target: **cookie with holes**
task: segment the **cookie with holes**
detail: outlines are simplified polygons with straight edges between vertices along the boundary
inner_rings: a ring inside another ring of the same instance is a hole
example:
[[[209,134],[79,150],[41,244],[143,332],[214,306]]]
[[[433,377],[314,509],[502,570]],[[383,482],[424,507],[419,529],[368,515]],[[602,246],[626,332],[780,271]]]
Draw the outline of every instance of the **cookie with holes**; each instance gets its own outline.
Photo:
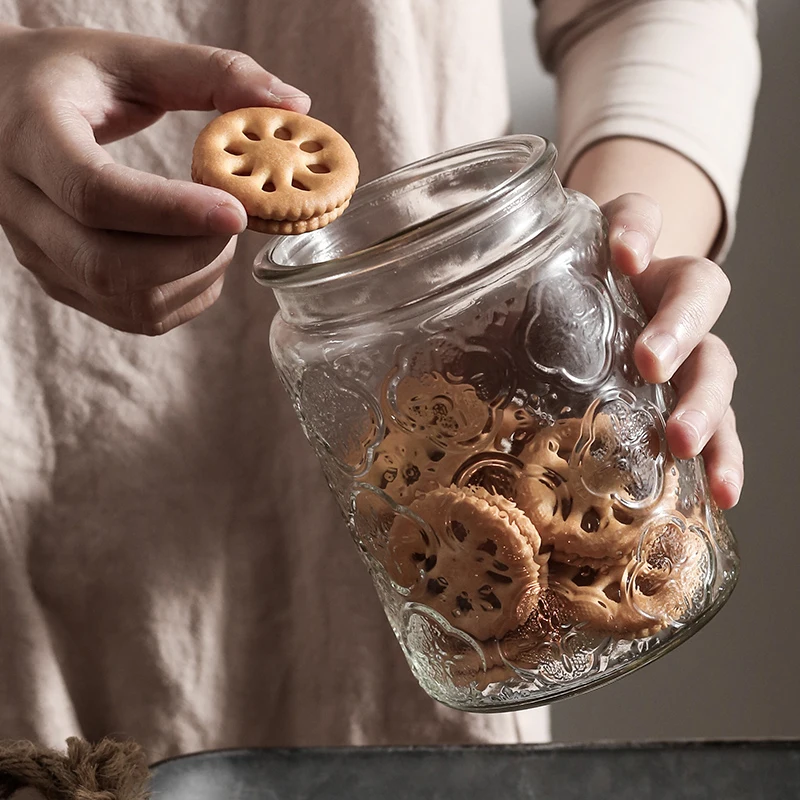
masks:
[[[487,440],[495,423],[494,410],[479,397],[475,387],[467,383],[453,383],[439,373],[424,373],[420,375],[406,375],[390,382],[387,394],[389,416],[397,426],[405,430],[428,438],[444,447],[474,448]]]
[[[464,459],[463,454],[455,455],[426,438],[390,428],[384,438],[377,447],[372,465],[363,480],[387,493],[397,504],[408,505],[420,494],[451,485],[454,476]]]
[[[541,588],[537,602],[527,620],[498,640],[492,639],[480,644],[480,652],[453,637],[443,643],[442,652],[448,661],[449,673],[455,685],[460,686],[474,684],[481,692],[492,683],[513,679],[516,670],[536,670],[542,662],[552,658],[552,649],[578,620],[571,606],[563,596],[548,588]]]
[[[575,618],[586,624],[593,629],[622,636],[645,636],[656,632],[663,627],[663,622],[656,616],[648,614],[634,605],[626,589],[626,564],[591,567],[552,561],[549,566],[549,587],[567,601]]]
[[[525,466],[524,472],[517,482],[514,499],[538,529],[545,547],[551,547],[559,560],[579,565],[618,564],[629,560],[641,532],[642,523],[652,513],[652,509],[636,511],[621,505],[611,494],[599,495],[589,491],[584,485],[579,471],[572,468],[569,461],[580,434],[580,420],[563,420],[537,434],[520,456]],[[678,474],[670,457],[667,462],[662,500],[665,504],[675,501]]]
[[[479,640],[499,638],[520,625],[529,617],[537,602],[541,582],[546,582],[547,557],[539,552],[540,539],[536,530],[524,514],[510,501],[479,488],[451,488],[436,489],[418,499],[409,507],[416,520],[410,515],[397,517],[389,534],[390,563],[386,566],[394,581],[408,590],[408,600],[426,605],[441,614],[448,623]]]
[[[499,451],[516,456],[520,454],[526,445],[530,443],[536,434],[541,430],[545,423],[541,420],[533,416],[526,409],[511,405],[503,409],[497,433],[495,437],[495,446]]]
[[[543,546],[558,554],[560,560],[576,563],[605,564],[625,563],[630,558],[639,536],[640,524],[630,511],[616,506],[610,498],[597,497],[586,490],[578,480],[570,480],[561,472],[526,464],[526,471],[517,481],[515,492],[516,503],[527,515],[540,532]]]
[[[211,121],[200,133],[194,145],[192,163],[192,178],[196,182],[225,190],[241,201],[247,212],[249,228],[268,234],[298,234],[321,228],[338,218],[347,207],[358,182],[359,170],[357,159],[350,145],[338,132],[319,120],[283,108],[242,108],[224,114]]]
[[[626,568],[623,584],[634,608],[644,615],[655,619],[663,626],[679,621],[694,608],[703,605],[710,569],[710,557],[708,545],[708,532],[699,520],[686,518],[677,511],[673,510],[668,514],[651,519],[643,529],[634,557]]]

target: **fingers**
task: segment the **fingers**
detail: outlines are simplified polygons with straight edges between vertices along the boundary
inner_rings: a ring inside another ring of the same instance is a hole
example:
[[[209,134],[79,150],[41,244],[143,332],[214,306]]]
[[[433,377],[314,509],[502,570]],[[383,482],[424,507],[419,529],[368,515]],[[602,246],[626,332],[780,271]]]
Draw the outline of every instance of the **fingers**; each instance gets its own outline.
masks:
[[[641,374],[649,382],[663,382],[669,379],[717,321],[724,308],[730,293],[730,282],[721,269],[714,263],[705,259],[678,258],[656,261],[632,281],[647,310],[654,315],[638,339],[634,348],[634,360]]]
[[[9,231],[8,238],[20,262],[32,272],[46,293],[56,300],[72,307],[114,328],[128,332],[155,335],[163,333],[193,318],[208,307],[217,299],[222,288],[225,272],[235,252],[235,240],[231,241],[216,260],[202,270],[184,279],[143,291],[120,297],[105,297],[97,296],[78,288],[37,246],[25,237]]]
[[[740,497],[744,479],[743,450],[737,432],[734,411],[729,407],[716,433],[709,442],[703,453],[711,493],[718,505],[724,510],[735,506]]]
[[[43,57],[59,54],[62,58],[56,64],[73,57],[95,66],[104,88],[110,88],[121,101],[166,111],[173,110],[217,110],[222,112],[249,106],[282,106],[305,114],[311,105],[308,95],[266,71],[250,57],[238,51],[198,45],[176,43],[165,39],[83,28],[67,28],[59,27],[32,31],[26,49]]]
[[[83,294],[111,297],[129,295],[176,281],[203,269],[217,258],[229,242],[227,236],[187,237],[161,236],[87,229],[52,204],[32,186],[19,187],[14,196],[17,207],[16,229],[37,245],[48,259],[55,264],[68,276],[72,288]]]
[[[107,47],[112,69],[132,91],[134,97],[165,110],[187,109],[228,111],[249,106],[279,106],[306,114],[311,106],[308,95],[266,71],[250,57],[238,51],[194,45],[176,44],[163,39],[120,35],[118,42],[110,42]]]
[[[608,203],[602,209],[608,221],[608,235],[612,258],[623,273],[630,276],[640,274],[650,263],[662,225],[662,216],[658,204],[650,198],[641,194],[632,193],[623,195]]]
[[[83,225],[93,228],[180,236],[233,235],[244,231],[248,217],[240,202],[224,191],[184,181],[170,180],[114,163],[106,152],[96,143],[91,126],[73,106],[67,109],[43,111],[39,124],[45,129],[29,147],[16,147],[12,157],[13,167],[17,174],[36,186],[62,211]]]
[[[186,182],[171,181],[115,164],[98,142],[128,134],[157,119],[164,111],[176,109],[230,110],[241,107],[270,105],[307,113],[310,103],[306,94],[280,81],[243,53],[215,48],[178,44],[159,39],[80,29],[57,29],[38,32],[30,47],[46,53],[63,52],[60,61],[53,57],[47,71],[32,72],[15,93],[16,123],[10,151],[1,155],[9,169],[39,187],[63,211],[88,227],[174,235],[237,234],[246,227],[246,214],[240,202],[223,191]]]
[[[680,398],[667,424],[667,439],[673,453],[679,458],[690,458],[700,453],[719,426],[729,407],[737,374],[736,366],[725,343],[713,334],[708,334],[698,345],[675,376],[675,382]]]
[[[224,284],[224,273],[215,280],[208,288],[162,319],[155,320],[147,319],[138,320],[116,314],[112,310],[95,305],[77,293],[56,285],[40,281],[42,287],[50,297],[87,315],[110,327],[124,332],[152,336],[161,335],[193,319],[206,310],[219,298]]]

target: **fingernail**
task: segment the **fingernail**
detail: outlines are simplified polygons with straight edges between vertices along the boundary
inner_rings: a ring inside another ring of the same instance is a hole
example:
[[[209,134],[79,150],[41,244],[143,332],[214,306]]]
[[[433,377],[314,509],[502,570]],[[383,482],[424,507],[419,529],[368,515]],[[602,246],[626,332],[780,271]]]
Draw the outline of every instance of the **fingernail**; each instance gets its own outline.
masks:
[[[231,235],[241,233],[247,227],[247,220],[241,209],[228,203],[221,203],[209,211],[207,218],[207,222],[210,232],[218,234],[227,234]]]
[[[734,489],[736,501],[737,501],[741,493],[742,483],[742,477],[736,470],[730,469],[724,472],[721,477],[722,481]]]
[[[677,358],[678,350],[677,340],[672,335],[664,333],[656,333],[643,340],[642,343],[656,358],[667,371]]]
[[[308,95],[295,87],[280,81],[276,80],[271,83],[269,93],[280,102],[291,100],[298,101],[307,101],[310,105],[310,99]]]
[[[633,230],[627,230],[620,234],[619,238],[623,243],[639,260],[646,267],[649,260],[648,251],[648,242],[644,235],[637,231]]]
[[[689,430],[691,438],[693,438],[695,447],[699,448],[705,436],[708,429],[708,422],[705,413],[695,410],[690,410],[678,415],[676,419],[686,428]]]
[[[739,502],[739,499],[742,495],[742,475],[734,469],[729,469],[722,473],[722,482],[728,485],[733,491],[733,502],[726,504],[726,508],[731,508]]]

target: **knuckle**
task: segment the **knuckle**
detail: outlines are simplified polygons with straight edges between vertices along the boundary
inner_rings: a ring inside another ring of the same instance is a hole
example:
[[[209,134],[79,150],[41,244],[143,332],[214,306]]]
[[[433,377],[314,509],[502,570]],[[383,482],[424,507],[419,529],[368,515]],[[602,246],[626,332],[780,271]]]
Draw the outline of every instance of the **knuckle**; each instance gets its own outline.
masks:
[[[720,383],[715,382],[706,384],[702,393],[706,401],[704,405],[709,408],[718,410],[717,413],[721,413],[719,410],[726,409],[730,402],[730,392]]]
[[[684,305],[680,312],[680,327],[691,335],[708,329],[707,320],[706,309],[703,303],[696,300],[692,300]]]
[[[711,288],[725,295],[726,299],[729,295],[731,290],[731,285],[730,280],[723,270],[714,262],[706,258],[695,259],[691,266],[693,270],[702,274],[704,281],[708,283]]]
[[[150,326],[158,325],[167,316],[168,312],[165,295],[160,285],[149,289],[132,293],[126,300],[127,314],[134,322]]]
[[[84,240],[75,250],[71,258],[69,269],[76,278],[94,294],[105,297],[110,297],[125,293],[125,282],[119,258],[114,252],[105,253],[90,240]]]
[[[662,222],[662,214],[659,204],[652,198],[646,195],[634,192],[621,196],[615,210],[620,216],[625,227],[639,230],[652,237],[658,236]]]
[[[213,67],[226,77],[238,77],[241,73],[252,69],[255,62],[248,56],[242,52],[230,49],[219,48],[213,50],[210,57]]]
[[[33,244],[24,240],[12,240],[11,237],[7,237],[11,245],[17,260],[23,267],[34,273],[41,262],[41,251]]]
[[[156,337],[161,336],[171,330],[172,326],[163,321],[159,321],[157,322],[143,322],[139,323],[138,328],[140,334],[150,337]]]
[[[75,167],[66,171],[62,180],[61,193],[65,207],[70,214],[80,223],[87,226],[92,226],[98,221],[100,205],[98,201],[98,188],[99,170],[83,167]]]
[[[41,98],[38,89],[31,80],[27,78],[18,82],[11,93],[8,104],[10,114],[6,116],[0,129],[0,145],[3,153],[14,152],[24,141],[41,118],[40,112]]]

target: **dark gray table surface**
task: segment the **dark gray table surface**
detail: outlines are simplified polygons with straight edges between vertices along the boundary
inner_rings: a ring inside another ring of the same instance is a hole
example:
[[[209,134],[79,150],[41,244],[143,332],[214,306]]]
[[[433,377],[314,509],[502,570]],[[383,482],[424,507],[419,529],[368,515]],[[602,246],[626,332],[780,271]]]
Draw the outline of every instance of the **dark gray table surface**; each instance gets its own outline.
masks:
[[[800,741],[728,742],[692,742],[636,745],[403,748],[260,749],[220,751],[183,756],[153,765],[153,800],[379,800],[569,800],[661,800],[721,800],[800,799]]]

